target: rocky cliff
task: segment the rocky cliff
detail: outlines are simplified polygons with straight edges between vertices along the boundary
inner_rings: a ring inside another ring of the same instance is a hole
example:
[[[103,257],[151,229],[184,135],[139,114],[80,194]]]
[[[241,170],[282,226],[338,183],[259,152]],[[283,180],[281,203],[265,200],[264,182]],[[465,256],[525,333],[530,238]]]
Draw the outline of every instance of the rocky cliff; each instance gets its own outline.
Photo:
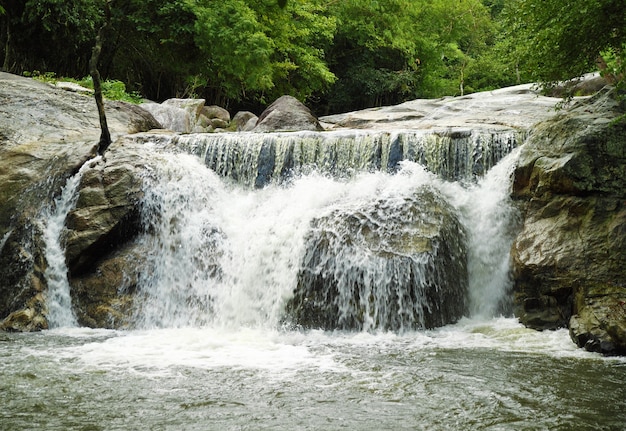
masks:
[[[47,265],[43,250],[41,221],[46,210],[52,207],[64,184],[87,160],[94,157],[100,133],[96,105],[91,97],[68,92],[36,81],[0,72],[0,329],[15,330],[35,330],[47,327],[45,294],[47,287],[44,275]],[[113,140],[127,134],[160,126],[147,112],[128,104],[113,102],[107,104],[107,113]]]
[[[612,91],[603,91],[587,100],[579,101],[569,109],[534,127],[527,142],[522,149],[518,166],[515,172],[513,195],[521,204],[524,222],[513,248],[516,314],[525,325],[542,330],[568,326],[574,341],[589,350],[610,354],[625,354],[626,349],[626,120],[623,107],[616,100]]]

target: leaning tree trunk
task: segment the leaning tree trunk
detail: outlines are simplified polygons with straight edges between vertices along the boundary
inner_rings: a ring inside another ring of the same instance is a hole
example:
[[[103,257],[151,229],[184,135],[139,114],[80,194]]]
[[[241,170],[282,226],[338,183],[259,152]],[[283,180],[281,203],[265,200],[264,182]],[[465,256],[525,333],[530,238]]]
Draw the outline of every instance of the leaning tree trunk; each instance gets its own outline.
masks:
[[[100,76],[98,69],[98,64],[100,55],[104,41],[111,19],[109,1],[105,1],[105,22],[100,28],[96,37],[95,45],[92,50],[92,53],[89,64],[90,74],[93,80],[94,94],[98,111],[101,130],[101,134],[97,150],[100,155],[104,154],[111,143],[111,138],[106,118]]]
[[[11,38],[11,30],[9,17],[5,12],[5,25],[6,23],[5,32],[5,52],[2,69],[3,71],[8,72],[10,71],[10,60]]]

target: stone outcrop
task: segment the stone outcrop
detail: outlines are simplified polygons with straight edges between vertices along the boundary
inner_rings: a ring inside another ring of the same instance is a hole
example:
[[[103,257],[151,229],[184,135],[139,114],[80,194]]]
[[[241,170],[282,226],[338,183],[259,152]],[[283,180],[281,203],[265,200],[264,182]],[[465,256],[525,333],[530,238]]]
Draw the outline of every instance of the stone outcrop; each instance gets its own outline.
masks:
[[[436,327],[457,321],[467,312],[467,290],[468,282],[465,234],[452,207],[433,190],[424,188],[417,191],[413,197],[398,201],[386,200],[366,203],[361,207],[335,211],[331,215],[316,220],[307,241],[306,250],[294,295],[286,307],[292,324],[308,328],[372,330],[405,330]]]
[[[141,108],[151,113],[156,118],[163,128],[174,132],[186,134],[193,133],[206,133],[216,131],[223,131],[230,127],[231,118],[229,112],[225,109],[216,105],[205,106],[205,99],[188,99],[172,98],[161,103],[147,102],[141,104]]]
[[[569,327],[573,341],[587,349],[608,354],[626,354],[626,124],[623,107],[606,91],[554,116],[555,99],[537,96],[529,85],[459,98],[409,102],[397,106],[326,117],[321,122],[336,133],[301,133],[257,134],[259,151],[249,158],[236,134],[216,134],[216,141],[189,135],[138,133],[163,126],[141,107],[109,101],[106,106],[113,142],[104,158],[93,160],[81,178],[76,206],[67,216],[64,240],[74,310],[81,325],[112,328],[129,326],[136,291],[142,277],[152,270],[144,239],[151,233],[141,222],[141,201],[146,179],[156,171],[154,151],[191,151],[203,156],[216,173],[259,187],[312,163],[333,174],[361,160],[362,168],[392,171],[399,161],[411,156],[417,162],[431,166],[414,145],[394,131],[409,128],[416,137],[426,129],[455,139],[478,124],[482,130],[503,137],[520,130],[521,136],[538,120],[521,152],[513,192],[524,219],[512,251],[516,314],[525,325],[538,329]],[[337,211],[313,222],[293,299],[287,305],[288,321],[306,328],[380,329],[397,330],[434,327],[455,321],[466,313],[467,275],[464,234],[453,210],[432,190],[424,189],[393,205],[383,200]],[[0,72],[0,329],[28,331],[46,328],[46,260],[42,236],[44,217],[70,176],[95,155],[100,132],[95,103],[91,97]],[[230,119],[223,110],[204,106],[204,101],[183,101],[162,104],[184,119],[179,133],[209,131],[228,122],[231,129],[248,130],[256,118],[250,113]],[[258,121],[257,130],[321,130],[320,122],[302,105],[281,97]],[[475,153],[486,169],[498,160],[491,151]],[[376,129],[378,135],[363,131],[341,131],[345,127]],[[361,140],[375,139],[374,145],[356,144],[358,133]],[[514,146],[504,139],[502,148]]]
[[[144,231],[141,218],[141,200],[144,188],[144,180],[154,168],[152,156],[159,148],[145,146],[140,139],[123,137],[112,144],[106,154],[106,159],[100,161],[84,173],[79,185],[77,202],[74,209],[68,214],[66,222],[67,230],[65,244],[70,283],[73,293],[73,304],[79,324],[91,327],[117,328],[129,325],[135,290],[141,273],[149,270],[147,263],[147,253],[140,238]]]
[[[525,325],[538,329],[568,327],[575,342],[589,350],[610,354],[626,354],[626,123],[623,110],[610,92],[604,91],[535,127],[521,154],[515,177],[513,196],[522,202],[524,225],[513,246],[516,314]]]
[[[320,122],[326,130],[346,128],[376,130],[427,129],[432,130],[453,130],[457,128],[475,130],[487,128],[491,130],[528,130],[536,123],[554,116],[554,105],[561,100],[540,95],[533,84],[525,84],[484,92],[471,94],[460,97],[445,97],[438,99],[418,99],[391,106],[371,108],[358,111],[320,117]]]
[[[46,280],[43,274],[47,265],[43,254],[41,214],[53,205],[54,198],[58,196],[66,180],[95,154],[100,133],[97,110],[93,98],[69,92],[29,79],[0,72],[0,304],[0,329],[15,330],[30,330],[46,328],[45,303]],[[106,107],[110,131],[114,140],[125,134],[160,127],[150,115],[134,106],[119,102],[107,102]]]
[[[294,97],[285,95],[280,97],[264,110],[260,116],[254,129],[255,132],[301,131],[321,131],[323,128],[318,120],[311,111],[311,110]]]
[[[256,125],[258,118],[254,113],[247,111],[240,111],[233,117],[232,122],[235,126],[236,131],[252,131]]]

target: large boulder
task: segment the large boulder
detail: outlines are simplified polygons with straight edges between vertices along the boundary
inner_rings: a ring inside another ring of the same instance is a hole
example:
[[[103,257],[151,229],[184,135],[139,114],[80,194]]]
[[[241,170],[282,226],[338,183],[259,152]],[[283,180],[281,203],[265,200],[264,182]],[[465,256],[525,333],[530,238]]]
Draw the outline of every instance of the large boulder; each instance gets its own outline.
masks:
[[[149,271],[147,263],[147,253],[140,238],[144,231],[141,218],[141,201],[145,186],[144,181],[154,169],[152,156],[158,148],[144,145],[142,136],[135,139],[128,137],[120,138],[110,146],[105,158],[83,173],[78,189],[78,197],[75,207],[69,213],[66,220],[65,251],[74,309],[79,324],[91,327],[117,328],[129,325],[135,290],[142,272]]]
[[[536,127],[522,150],[515,174],[513,197],[521,201],[524,214],[524,225],[513,246],[516,314],[525,325],[538,329],[569,327],[574,341],[587,349],[607,353],[626,353],[626,286],[623,282],[626,278],[626,122],[623,116],[624,111],[611,92],[602,92]]]
[[[151,113],[163,128],[179,133],[202,133],[211,132],[216,129],[223,129],[228,127],[230,123],[230,113],[225,109],[215,105],[209,106],[205,106],[205,99],[188,99],[174,98],[165,100],[163,103],[147,102],[141,104],[141,108]]]
[[[306,245],[306,250],[293,298],[287,304],[288,319],[292,324],[308,328],[372,330],[405,330],[437,327],[454,322],[466,314],[468,280],[465,235],[453,209],[434,190],[423,188],[410,197],[376,201],[362,207],[334,211],[331,215],[314,220]]]
[[[244,132],[253,130],[258,120],[257,116],[251,112],[247,111],[241,111],[236,113],[231,122],[234,123],[236,131],[244,131]]]
[[[45,296],[47,287],[44,273],[47,266],[42,239],[42,215],[51,208],[67,179],[79,170],[84,163],[95,155],[100,133],[97,109],[93,98],[67,91],[30,79],[4,73],[0,74],[0,329],[15,330],[28,330],[41,329],[47,327]],[[109,128],[114,141],[123,135],[157,127],[156,121],[147,113],[134,106],[119,102],[106,102],[106,109]]]
[[[254,132],[302,131],[305,130],[314,131],[322,131],[323,128],[315,115],[305,105],[295,98],[291,96],[286,95],[280,97],[264,110],[258,119]]]

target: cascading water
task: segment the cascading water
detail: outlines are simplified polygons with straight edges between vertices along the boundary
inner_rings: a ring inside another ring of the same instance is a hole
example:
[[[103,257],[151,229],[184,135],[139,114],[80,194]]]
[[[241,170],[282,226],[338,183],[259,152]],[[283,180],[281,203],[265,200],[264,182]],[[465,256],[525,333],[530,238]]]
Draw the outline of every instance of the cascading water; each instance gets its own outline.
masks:
[[[0,252],[1,252],[5,245],[8,239],[12,232],[10,229],[8,232],[6,232],[0,240]]]
[[[373,171],[395,172],[400,161],[414,161],[447,180],[471,181],[482,176],[495,165],[524,139],[524,132],[502,131],[484,131],[462,129],[433,131],[417,130],[389,132],[352,130],[348,131],[257,134],[223,134],[181,135],[170,138],[180,147],[200,157],[206,165],[220,175],[234,180],[240,183],[259,188],[290,175],[309,172],[313,169],[319,172],[337,177],[348,177],[358,172]]]
[[[139,284],[140,299],[136,308],[135,322],[138,327],[172,327],[205,325],[250,326],[277,326],[284,317],[285,309],[296,288],[313,221],[336,211],[350,211],[374,203],[413,199],[416,191],[426,187],[439,193],[453,208],[467,234],[467,269],[469,276],[469,307],[472,313],[490,316],[499,313],[510,283],[508,279],[508,256],[515,213],[508,200],[511,172],[515,159],[513,155],[475,184],[465,185],[445,181],[416,163],[408,161],[399,162],[393,172],[373,171],[363,164],[347,178],[332,176],[326,168],[291,176],[287,181],[273,181],[261,189],[253,190],[245,185],[255,185],[243,178],[243,185],[218,176],[197,158],[186,154],[177,154],[159,160],[145,190],[143,217],[146,232],[144,236],[150,263]],[[222,157],[218,171],[237,169],[238,174],[225,176],[235,178],[252,163],[254,150],[258,160],[263,158],[263,143],[277,137],[267,137],[264,142],[254,135],[239,136],[241,151],[236,165],[233,156]],[[374,281],[389,278],[377,270],[363,268],[374,263],[352,255],[343,257],[352,263],[333,263],[339,273],[349,271],[359,265],[372,276]],[[358,315],[362,313],[351,299],[352,292],[340,291],[344,302],[335,304],[346,314]],[[397,328],[374,317],[365,319],[361,329]],[[375,139],[362,137],[360,154],[373,153],[372,147],[380,148]],[[281,138],[293,152],[295,139],[307,139],[308,134],[285,135]],[[223,135],[215,137],[198,136],[198,145],[229,139]],[[475,164],[477,152],[464,152],[466,167]],[[355,158],[354,142],[346,155],[336,154],[335,160]],[[374,316],[389,313],[382,304],[369,311]],[[426,267],[435,272],[447,270],[440,264],[430,262]],[[424,309],[441,306],[423,302],[425,298],[416,298],[412,303],[421,303]],[[377,304],[398,300],[388,296],[374,299]],[[416,317],[416,323],[407,327],[423,327],[423,317]],[[429,274],[417,274],[417,279],[434,280]],[[395,136],[396,141],[414,142],[406,137]],[[481,157],[491,149],[486,144],[480,151]],[[176,138],[190,143],[194,136]],[[353,289],[351,282],[340,289]],[[401,276],[406,281],[415,275]],[[509,150],[516,145],[508,141]]]
[[[469,274],[470,309],[471,315],[485,318],[510,313],[511,303],[510,250],[520,223],[520,215],[512,203],[510,196],[513,172],[519,155],[519,147],[505,158],[475,185],[470,187],[464,201],[458,203],[466,217],[469,236],[468,270]]]
[[[60,195],[54,202],[54,206],[46,212],[43,218],[45,225],[43,229],[43,238],[45,245],[45,256],[47,263],[45,274],[48,287],[47,294],[48,322],[49,328],[69,327],[77,325],[76,317],[73,311],[68,278],[68,271],[66,263],[63,242],[63,234],[65,227],[65,221],[68,214],[75,205],[78,198],[77,190],[84,171],[101,158],[97,157],[84,164],[78,172],[67,180]]]

